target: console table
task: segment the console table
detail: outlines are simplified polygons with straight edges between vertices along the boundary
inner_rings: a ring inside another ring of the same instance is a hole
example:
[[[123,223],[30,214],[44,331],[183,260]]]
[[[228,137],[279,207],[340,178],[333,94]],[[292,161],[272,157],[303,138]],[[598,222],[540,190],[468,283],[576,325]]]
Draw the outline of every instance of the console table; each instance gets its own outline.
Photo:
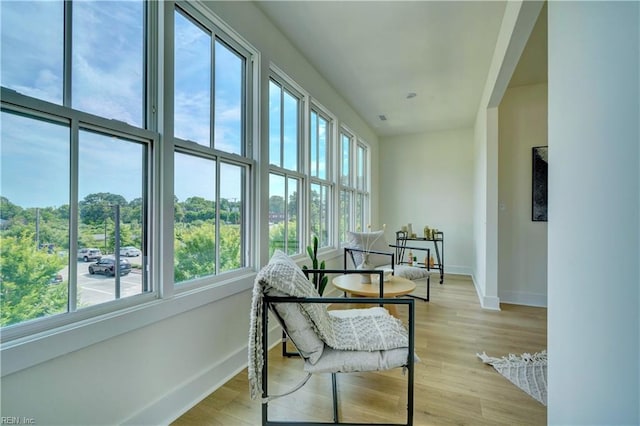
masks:
[[[435,232],[431,238],[421,237],[409,237],[405,231],[396,231],[396,243],[394,246],[396,251],[395,255],[398,263],[407,264],[408,262],[404,261],[405,249],[413,250],[426,251],[429,258],[430,256],[430,248],[422,246],[411,246],[407,245],[407,242],[432,242],[434,247],[435,254],[434,265],[429,265],[429,262],[414,262],[414,266],[422,267],[428,269],[437,269],[440,274],[440,284],[443,284],[444,278],[444,233],[440,231]]]

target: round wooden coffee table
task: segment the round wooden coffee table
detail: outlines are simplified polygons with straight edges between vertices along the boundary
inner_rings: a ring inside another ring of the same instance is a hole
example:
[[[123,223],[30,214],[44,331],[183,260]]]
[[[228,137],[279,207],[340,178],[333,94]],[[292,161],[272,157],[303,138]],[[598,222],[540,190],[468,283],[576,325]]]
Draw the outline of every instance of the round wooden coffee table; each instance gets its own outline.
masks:
[[[372,277],[371,283],[361,283],[361,274],[347,274],[345,275],[339,275],[333,278],[332,283],[334,287],[345,292],[354,297],[359,297],[380,298],[380,293],[379,278]],[[416,284],[412,281],[402,277],[392,276],[389,281],[384,282],[383,289],[385,298],[389,298],[406,295],[415,290]],[[393,316],[397,316],[396,304],[385,306]]]

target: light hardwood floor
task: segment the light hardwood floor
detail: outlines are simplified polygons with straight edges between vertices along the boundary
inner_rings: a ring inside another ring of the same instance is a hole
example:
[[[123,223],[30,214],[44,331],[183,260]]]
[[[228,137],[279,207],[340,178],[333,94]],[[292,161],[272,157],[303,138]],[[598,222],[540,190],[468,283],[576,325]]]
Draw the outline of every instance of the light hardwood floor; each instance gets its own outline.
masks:
[[[431,302],[416,300],[416,353],[421,359],[415,369],[414,425],[546,425],[546,408],[478,359],[475,353],[486,351],[489,356],[501,356],[509,353],[536,352],[547,348],[547,309],[503,304],[500,312],[480,309],[475,289],[469,278],[447,275],[443,286],[432,280]],[[387,372],[337,375],[341,420],[356,422],[402,422],[406,414],[406,378],[398,368]],[[260,425],[261,404],[249,398],[247,375],[246,369],[175,421],[174,426],[201,425]],[[289,420],[332,421],[330,375],[316,375],[298,392],[270,403],[270,419]],[[303,377],[300,359],[281,357],[279,345],[269,353],[269,392],[286,391]]]

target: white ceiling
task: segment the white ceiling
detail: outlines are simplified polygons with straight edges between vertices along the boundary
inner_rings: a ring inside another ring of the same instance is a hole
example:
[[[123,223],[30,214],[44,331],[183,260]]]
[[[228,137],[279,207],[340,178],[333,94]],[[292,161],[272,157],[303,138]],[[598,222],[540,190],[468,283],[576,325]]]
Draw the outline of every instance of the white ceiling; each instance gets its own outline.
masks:
[[[314,66],[378,134],[383,137],[472,126],[478,109],[505,7],[506,1],[258,1],[257,5]],[[409,92],[418,94],[414,98],[406,99]],[[381,121],[378,115],[386,115],[387,121]]]

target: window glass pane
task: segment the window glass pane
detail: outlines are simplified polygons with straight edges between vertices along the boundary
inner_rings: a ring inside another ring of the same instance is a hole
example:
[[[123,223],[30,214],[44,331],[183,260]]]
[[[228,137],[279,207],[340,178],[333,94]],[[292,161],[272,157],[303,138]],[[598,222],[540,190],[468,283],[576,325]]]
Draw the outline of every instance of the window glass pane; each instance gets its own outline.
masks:
[[[293,178],[286,178],[280,175],[270,174],[269,223],[270,226],[269,255],[272,255],[275,250],[279,249],[288,254],[295,254],[300,252],[300,244],[298,240],[299,233],[299,209],[300,209],[298,196],[300,187],[300,180]]]
[[[68,304],[69,192],[70,131],[68,126],[31,118],[3,111],[1,115],[0,138],[1,199],[0,212],[0,311],[1,325],[5,326],[60,313],[66,312]]]
[[[282,91],[279,85],[272,81],[270,81],[269,86],[269,163],[278,166],[282,167],[282,161],[281,156],[282,152],[281,147],[281,97]]]
[[[122,248],[130,246],[141,248],[142,232],[139,214],[135,210],[143,196],[146,157],[144,144],[82,129],[79,134],[79,154],[78,189],[79,199],[77,271],[78,289],[78,307],[80,308],[142,293],[147,288],[142,277],[144,255],[128,258],[114,253],[117,238]],[[115,257],[120,257],[121,276],[115,275]]]
[[[355,211],[354,215],[355,223],[355,229],[358,230],[367,231],[367,227],[365,225],[364,216],[365,212],[364,207],[364,194],[359,193],[355,195]]]
[[[175,16],[175,44],[174,51],[175,55],[174,76],[175,80],[174,93],[174,135],[179,138],[192,141],[205,146],[210,146],[211,112],[211,34],[176,11]]]
[[[339,203],[340,201],[339,212],[339,237],[341,242],[345,242],[348,240],[347,233],[350,229],[351,196],[351,192],[343,190],[341,189]]]
[[[299,208],[300,210],[299,201],[299,179],[288,178],[287,183],[287,196],[288,194],[287,213],[288,222],[287,231],[287,253],[291,255],[296,254],[300,252],[300,245],[298,241],[300,223],[299,218]]]
[[[243,249],[242,221],[244,205],[242,195],[242,191],[244,179],[244,168],[236,165],[221,163],[220,178],[224,184],[220,188],[220,272],[236,269],[244,266],[242,257]]]
[[[298,171],[298,139],[299,135],[298,131],[299,115],[299,100],[295,97],[286,91],[285,90],[283,98],[283,125],[284,129],[283,138],[283,167],[293,171]]]
[[[311,111],[310,118],[310,175],[314,177],[318,177],[318,116],[315,111]]]
[[[215,148],[224,151],[242,155],[242,128],[243,110],[242,106],[244,66],[244,58],[216,39],[215,46],[215,111],[214,134]]]
[[[13,89],[25,95],[58,104],[63,103],[63,60],[64,56],[63,33],[63,1],[0,1],[0,24],[1,48],[3,59],[0,63],[0,80],[2,86]]]
[[[318,165],[317,176],[321,179],[327,179],[327,171],[328,167],[327,163],[328,141],[328,123],[323,117],[318,117]]]
[[[356,186],[358,190],[365,190],[365,149],[361,146],[357,146],[357,167]]]
[[[329,188],[327,185],[315,184],[311,184],[310,205],[310,220],[311,234],[318,237],[320,247],[325,247],[329,245],[329,235],[328,231],[329,227],[329,212],[328,208],[329,196]]]
[[[285,180],[284,176],[273,174],[269,174],[269,255],[270,257],[277,248],[286,252],[286,233],[285,210]]]
[[[311,176],[323,179],[327,179],[327,140],[328,122],[314,111],[312,110],[310,120],[310,168]]]
[[[82,1],[72,3],[73,9],[72,103],[74,108],[104,117],[116,119],[140,127],[144,126],[144,84],[145,80],[144,63],[144,1]]]
[[[343,134],[341,136],[341,177],[340,184],[347,186],[350,186],[350,175],[351,153],[351,139],[347,136]]]
[[[216,161],[179,153],[175,153],[175,162],[174,185],[175,191],[174,258],[174,267],[175,283],[178,284],[196,278],[215,274],[215,229],[216,207],[215,177]]]

